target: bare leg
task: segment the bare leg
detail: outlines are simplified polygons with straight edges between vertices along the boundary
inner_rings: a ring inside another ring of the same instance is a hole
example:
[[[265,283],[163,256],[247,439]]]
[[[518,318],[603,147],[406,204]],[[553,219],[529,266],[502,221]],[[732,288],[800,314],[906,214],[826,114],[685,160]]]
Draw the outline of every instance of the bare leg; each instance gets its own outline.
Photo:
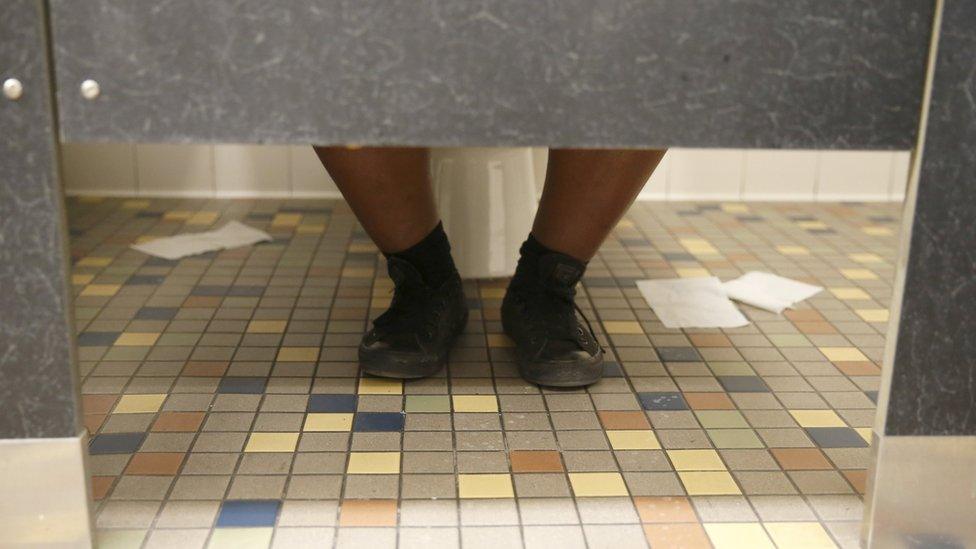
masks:
[[[592,258],[606,237],[624,214],[664,155],[666,150],[596,150],[552,149],[549,153],[548,169],[542,196],[532,231],[533,236],[546,247],[585,262]]]
[[[380,250],[386,253],[400,252],[419,242],[435,228],[439,221],[428,171],[428,150],[424,148],[376,148],[314,147],[315,151],[364,228]]]

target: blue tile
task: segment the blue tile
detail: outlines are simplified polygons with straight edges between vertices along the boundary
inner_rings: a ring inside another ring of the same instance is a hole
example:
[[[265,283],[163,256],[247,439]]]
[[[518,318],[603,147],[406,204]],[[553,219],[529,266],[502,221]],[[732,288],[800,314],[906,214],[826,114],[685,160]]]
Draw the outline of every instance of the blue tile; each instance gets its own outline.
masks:
[[[620,241],[624,246],[632,247],[635,246],[649,246],[650,244],[646,239],[642,238],[621,238]]]
[[[621,367],[619,363],[610,361],[612,362],[604,362],[604,366],[603,373],[604,377],[623,377],[623,372]]]
[[[83,332],[78,335],[77,338],[78,345],[83,347],[98,346],[112,346],[120,334],[120,332]]]
[[[228,500],[223,503],[217,519],[216,527],[274,527],[281,502],[276,500]]]
[[[97,435],[91,439],[88,452],[92,455],[109,454],[124,454],[136,452],[141,445],[146,435],[145,433],[112,433]]]
[[[865,440],[853,429],[845,427],[819,427],[805,429],[808,434],[819,447],[824,448],[861,448],[869,446]]]
[[[144,320],[170,320],[174,318],[178,312],[179,309],[174,307],[143,307],[135,314],[135,319]]]
[[[642,407],[646,410],[687,410],[688,406],[684,400],[680,392],[644,392],[638,394]]]
[[[878,391],[865,391],[866,396],[873,402],[877,405],[878,395]]]
[[[656,347],[655,349],[661,360],[667,362],[694,362],[703,361],[697,350],[693,347]]]
[[[128,286],[131,285],[161,285],[165,280],[165,276],[153,275],[132,275],[125,281],[124,285]]]
[[[717,378],[724,389],[728,392],[742,392],[746,393],[765,392],[770,392],[769,388],[762,379],[757,376],[718,376]]]
[[[312,394],[308,400],[307,411],[311,413],[332,413],[355,412],[357,404],[357,396],[350,394]]]
[[[672,261],[693,261],[696,259],[692,254],[681,252],[666,252],[661,255],[667,260]]]
[[[397,412],[384,413],[374,412],[362,413],[356,413],[353,424],[353,431],[358,432],[391,432],[402,431],[404,426],[404,414]]]
[[[588,277],[583,279],[583,284],[587,287],[600,288],[604,288],[608,287],[613,288],[617,287],[617,283],[615,279],[611,277]]]
[[[248,394],[261,394],[265,391],[266,382],[266,378],[242,377],[223,377],[220,382],[217,389],[217,393]]]

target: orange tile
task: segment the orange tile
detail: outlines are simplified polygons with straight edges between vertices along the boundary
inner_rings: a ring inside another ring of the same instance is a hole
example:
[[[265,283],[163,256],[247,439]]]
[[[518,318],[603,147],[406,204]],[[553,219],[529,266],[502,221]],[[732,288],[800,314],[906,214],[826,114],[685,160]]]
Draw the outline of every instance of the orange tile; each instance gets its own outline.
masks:
[[[650,429],[651,427],[644,413],[639,411],[600,411],[598,414],[600,421],[604,428],[610,430],[641,430]]]
[[[110,476],[94,476],[91,478],[92,486],[92,494],[94,500],[100,500],[106,497],[116,477]]]
[[[734,402],[730,399],[726,393],[683,393],[684,398],[692,410],[736,410]]]
[[[851,376],[860,376],[879,375],[881,371],[880,368],[873,363],[868,361],[839,361],[833,363],[837,368],[846,375]]]
[[[198,430],[205,417],[205,412],[161,412],[151,429],[154,432],[194,432]]]
[[[176,475],[182,462],[184,457],[184,453],[141,452],[133,455],[125,471],[126,474],[137,475]]]
[[[683,497],[634,497],[634,503],[642,523],[670,523],[697,522],[697,518],[688,499]]]
[[[809,335],[818,335],[837,334],[838,332],[830,323],[823,321],[818,321],[808,322],[803,321],[799,322],[794,322],[795,326],[801,333]]]
[[[395,526],[397,521],[397,507],[396,500],[346,500],[342,502],[339,526],[372,526],[376,527],[389,526]]]
[[[733,346],[730,340],[723,334],[689,334],[688,336],[693,345],[697,347],[731,347]]]
[[[181,306],[189,308],[217,308],[221,303],[223,298],[219,296],[188,296],[183,302]]]
[[[643,527],[647,540],[651,547],[670,547],[686,549],[710,549],[712,546],[700,524],[694,523],[684,524],[645,524]]]
[[[832,465],[819,449],[815,448],[776,448],[770,450],[773,456],[784,470],[826,470],[833,469]]]
[[[118,395],[82,395],[82,408],[84,414],[105,414],[109,413],[118,399]]]
[[[559,451],[541,451],[513,450],[509,453],[513,472],[519,473],[560,472],[564,471]]]
[[[811,309],[798,310],[792,309],[786,309],[783,313],[788,319],[794,322],[801,322],[824,321],[826,320],[818,311]]]
[[[864,495],[866,491],[867,471],[863,469],[859,470],[843,470],[842,473],[858,493]]]
[[[96,433],[108,415],[104,414],[85,414],[83,417],[83,424],[88,433],[92,434]]]
[[[180,375],[195,377],[218,377],[222,376],[230,364],[225,361],[187,361]]]

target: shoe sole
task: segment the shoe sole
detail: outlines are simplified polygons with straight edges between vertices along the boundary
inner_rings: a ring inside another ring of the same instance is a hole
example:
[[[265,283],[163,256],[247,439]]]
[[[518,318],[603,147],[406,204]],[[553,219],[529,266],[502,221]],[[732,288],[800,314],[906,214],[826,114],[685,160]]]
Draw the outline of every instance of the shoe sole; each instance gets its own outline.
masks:
[[[541,386],[561,388],[575,388],[589,386],[602,379],[603,373],[604,354],[601,348],[591,360],[582,362],[539,362],[527,360],[522,357],[516,357],[516,362],[521,376],[526,380]]]
[[[418,379],[432,376],[439,372],[447,364],[451,348],[466,326],[468,319],[468,312],[466,310],[463,318],[449,339],[444,356],[431,360],[424,361],[408,355],[399,355],[388,353],[378,353],[371,355],[360,346],[359,353],[359,361],[361,369],[372,376],[396,379]]]

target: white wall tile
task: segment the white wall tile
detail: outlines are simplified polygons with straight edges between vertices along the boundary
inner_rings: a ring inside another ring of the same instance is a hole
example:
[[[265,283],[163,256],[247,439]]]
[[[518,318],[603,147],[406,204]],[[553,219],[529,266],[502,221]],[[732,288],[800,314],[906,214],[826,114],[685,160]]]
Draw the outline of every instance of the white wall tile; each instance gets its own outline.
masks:
[[[669,200],[687,200],[702,199],[725,200],[738,200],[741,194],[744,150],[738,149],[673,149],[668,153],[671,157],[667,183]]]
[[[819,151],[779,150],[745,150],[742,200],[793,200],[797,197],[812,197],[815,191]]]
[[[865,201],[888,200],[892,174],[892,151],[832,151],[821,154],[816,195],[817,201]]]
[[[905,199],[912,155],[910,151],[897,151],[892,156],[892,164],[891,183],[889,193],[890,200],[897,201],[902,201]]]
[[[62,172],[65,191],[70,194],[94,194],[112,196],[130,196],[136,194],[137,188],[135,161],[135,145],[126,143],[66,143],[61,148]]]
[[[532,148],[532,155],[534,180],[537,196],[541,196],[545,181],[548,161],[548,148]]]
[[[668,175],[671,164],[671,150],[664,157],[655,170],[645,185],[638,197],[638,200],[666,200],[668,189]]]
[[[291,196],[289,152],[287,146],[240,145],[214,145],[215,188],[217,196],[226,197],[282,196]]]
[[[139,191],[139,195],[178,196],[213,196],[215,192],[214,183],[214,158],[213,147],[209,145],[143,144],[137,144],[136,151]]]
[[[293,196],[300,197],[337,197],[341,196],[333,181],[310,146],[291,146],[289,150],[291,178],[291,185]]]

